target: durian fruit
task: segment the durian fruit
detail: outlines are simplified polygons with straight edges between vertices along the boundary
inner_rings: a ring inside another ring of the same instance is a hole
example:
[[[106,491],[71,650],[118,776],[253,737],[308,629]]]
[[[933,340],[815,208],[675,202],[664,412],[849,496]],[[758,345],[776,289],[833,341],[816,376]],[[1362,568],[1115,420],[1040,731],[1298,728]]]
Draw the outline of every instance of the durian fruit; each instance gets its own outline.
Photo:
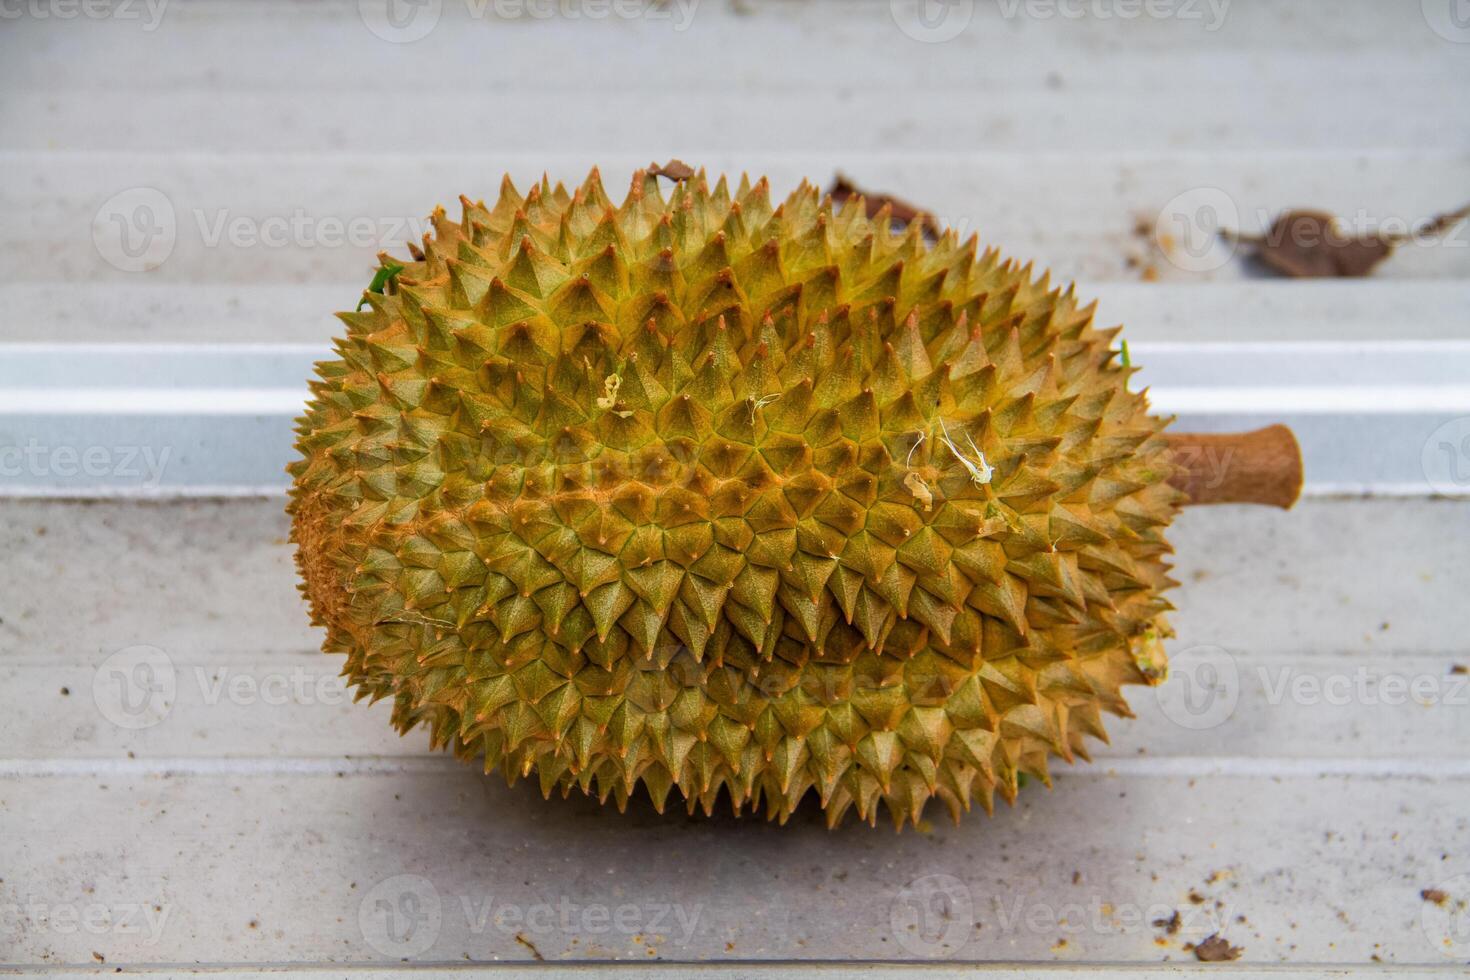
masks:
[[[703,172],[669,187],[639,170],[622,205],[611,202],[596,171],[572,192],[543,180],[523,196],[505,179],[494,207],[465,200],[458,224],[440,211],[411,262],[387,259],[330,360],[321,363],[299,434],[290,509],[306,598],[360,696],[391,699],[397,728],[427,727],[434,743],[515,779],[534,776],[546,794],[576,788],[623,807],[641,784],[660,811],[671,793],[710,813],[720,796],[784,822],[809,793],[835,826],[849,810],[875,822],[880,800],[900,828],[937,798],[954,814],[1014,797],[1022,774],[1049,781],[1048,757],[1087,759],[1087,738],[1105,739],[1103,715],[1129,713],[1120,688],[1162,678],[1169,548],[1162,533],[1183,500],[1162,431],[1091,308],[1020,265],[947,231],[930,245],[917,225],[897,231],[886,208],[870,218],[861,199],[837,208],[806,183],[773,208],[766,180],[709,186]]]

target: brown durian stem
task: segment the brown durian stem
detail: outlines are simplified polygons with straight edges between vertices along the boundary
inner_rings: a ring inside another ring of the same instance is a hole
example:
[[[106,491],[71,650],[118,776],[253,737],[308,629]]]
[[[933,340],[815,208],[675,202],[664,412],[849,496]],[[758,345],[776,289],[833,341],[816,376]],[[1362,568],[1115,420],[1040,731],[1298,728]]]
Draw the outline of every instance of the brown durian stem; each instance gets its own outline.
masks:
[[[1183,469],[1169,482],[1189,496],[1188,504],[1251,503],[1288,508],[1298,499],[1303,481],[1303,468],[1300,447],[1292,431],[1284,425],[1277,424],[1249,432],[1221,434],[1166,433],[1174,462]]]

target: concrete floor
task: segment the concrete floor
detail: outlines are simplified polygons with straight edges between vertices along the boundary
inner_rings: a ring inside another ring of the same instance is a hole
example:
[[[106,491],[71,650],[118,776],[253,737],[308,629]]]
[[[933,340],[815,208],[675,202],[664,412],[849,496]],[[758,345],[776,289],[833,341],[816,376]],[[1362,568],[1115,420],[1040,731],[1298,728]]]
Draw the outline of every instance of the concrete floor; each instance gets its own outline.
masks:
[[[393,735],[384,706],[352,704],[298,602],[279,500],[162,503],[9,501],[0,505],[0,671],[10,706],[0,719],[1,942],[21,964],[86,964],[96,951],[111,964],[372,962],[554,959],[969,960],[1137,965],[1194,961],[1186,946],[1220,932],[1253,963],[1451,965],[1454,916],[1470,893],[1470,684],[1470,608],[1463,601],[1462,542],[1470,536],[1470,501],[1309,500],[1290,513],[1227,507],[1186,512],[1171,535],[1180,556],[1175,675],[1162,691],[1134,690],[1135,720],[1115,721],[1093,764],[1061,771],[1052,790],[1029,786],[1015,808],[900,834],[854,825],[828,832],[813,808],[783,827],[747,820],[659,816],[640,802],[623,815],[582,798],[546,800],[427,752],[423,735]],[[1426,888],[1446,891],[1445,907],[1421,898]],[[1176,933],[1152,923],[1182,915]]]

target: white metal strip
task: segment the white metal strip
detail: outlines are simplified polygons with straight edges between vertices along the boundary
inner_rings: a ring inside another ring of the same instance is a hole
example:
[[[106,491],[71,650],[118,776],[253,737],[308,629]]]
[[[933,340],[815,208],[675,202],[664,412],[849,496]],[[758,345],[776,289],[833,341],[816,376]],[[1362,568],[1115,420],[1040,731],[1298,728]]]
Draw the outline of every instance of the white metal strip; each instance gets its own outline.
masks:
[[[1470,413],[1470,385],[1368,386],[1333,385],[1292,387],[1276,386],[1203,386],[1191,388],[1157,387],[1149,388],[1150,402],[1156,412],[1169,415],[1198,414],[1283,413],[1325,415],[1378,415],[1408,413]]]
[[[213,346],[195,344],[105,345],[16,344],[0,346],[0,496],[144,495],[233,496],[281,492],[286,464],[294,458],[292,428],[303,409],[313,362],[330,355],[324,346],[292,344]],[[1155,411],[1177,417],[1175,429],[1216,432],[1252,428],[1279,421],[1292,425],[1304,447],[1308,493],[1470,494],[1470,342],[1460,340],[1358,341],[1344,342],[1140,343],[1131,350],[1138,386],[1147,386]]]
[[[263,416],[301,413],[307,394],[303,388],[156,388],[134,387],[72,388],[16,388],[0,391],[0,415],[103,416],[137,415],[142,416],[199,416],[232,415]]]

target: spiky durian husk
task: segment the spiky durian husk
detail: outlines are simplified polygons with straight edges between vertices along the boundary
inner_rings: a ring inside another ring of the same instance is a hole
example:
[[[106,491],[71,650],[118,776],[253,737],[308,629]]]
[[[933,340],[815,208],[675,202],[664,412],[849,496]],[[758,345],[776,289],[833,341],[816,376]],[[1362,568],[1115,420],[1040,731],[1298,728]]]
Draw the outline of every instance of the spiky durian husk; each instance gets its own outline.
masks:
[[[399,730],[426,724],[434,741],[515,779],[536,772],[544,792],[574,787],[624,805],[641,781],[659,809],[673,788],[708,813],[720,795],[783,820],[812,789],[834,825],[850,809],[873,821],[881,798],[899,827],[937,796],[954,813],[1014,797],[1021,772],[1048,780],[1047,756],[1086,757],[1084,737],[1105,738],[1101,713],[1127,714],[1119,686],[1157,678],[1168,547],[1161,533],[1180,502],[1156,421],[1087,309],[1024,269],[947,232],[934,244],[851,201],[839,210],[806,184],[773,210],[766,182],[709,188],[702,173],[663,196],[657,178],[638,171],[622,206],[612,205],[595,171],[573,194],[544,180],[522,197],[506,179],[494,208],[465,200],[461,223],[435,212],[435,234],[364,312],[340,315],[349,330],[319,372],[300,432],[291,509],[306,597],[360,695],[392,698]]]

